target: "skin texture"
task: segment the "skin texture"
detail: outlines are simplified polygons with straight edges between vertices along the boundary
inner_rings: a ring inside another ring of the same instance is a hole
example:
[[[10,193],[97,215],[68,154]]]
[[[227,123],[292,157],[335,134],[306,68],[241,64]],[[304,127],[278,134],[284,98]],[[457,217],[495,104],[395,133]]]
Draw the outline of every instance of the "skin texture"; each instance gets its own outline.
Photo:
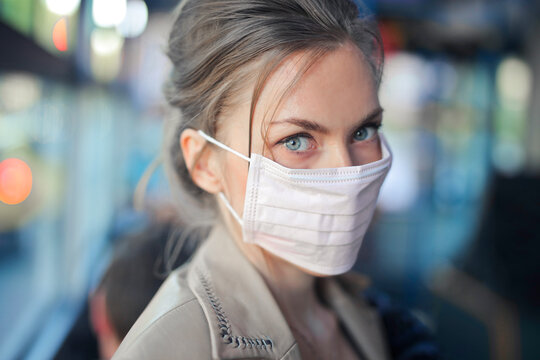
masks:
[[[351,43],[346,43],[326,54],[310,68],[277,108],[278,99],[297,72],[306,54],[301,52],[285,60],[269,79],[257,104],[253,120],[252,141],[251,151],[271,158],[282,165],[291,168],[331,168],[366,164],[380,159],[382,155],[377,130],[382,118],[376,87],[368,66],[360,50]],[[280,306],[298,342],[303,356],[311,359],[326,358],[355,359],[354,352],[341,333],[334,313],[320,303],[315,291],[315,275],[270,254],[256,245],[243,243],[240,227],[222,203],[218,201],[222,217],[241,250],[262,275]],[[206,191],[217,194],[222,191],[238,214],[242,215],[249,163],[235,155],[214,146],[208,146],[195,130],[187,129],[182,133],[180,141],[186,162],[195,183]],[[216,137],[219,141],[248,156],[250,98],[254,83],[240,95],[236,105],[223,114]],[[335,354],[336,347],[342,354]],[[327,353],[330,349],[335,349],[332,354]]]

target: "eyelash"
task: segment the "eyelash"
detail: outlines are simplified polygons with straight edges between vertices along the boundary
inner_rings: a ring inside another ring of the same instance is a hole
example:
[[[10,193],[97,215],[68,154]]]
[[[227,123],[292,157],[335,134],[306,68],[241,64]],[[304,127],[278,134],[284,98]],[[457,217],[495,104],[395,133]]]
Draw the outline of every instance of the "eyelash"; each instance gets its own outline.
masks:
[[[309,133],[297,133],[278,141],[275,145],[287,143],[289,141],[296,138],[305,137],[311,139],[313,139],[313,135],[312,137]]]
[[[353,137],[354,135],[354,133],[364,128],[372,128],[375,130],[376,134],[382,126],[382,123],[380,122],[366,122],[368,123],[364,124],[358,128],[353,132]]]
[[[313,140],[313,136],[311,134],[303,132],[300,132],[287,137],[283,139],[278,141],[275,145],[284,144],[291,140],[296,138],[305,137]],[[353,137],[355,133],[363,128],[374,128],[376,132],[377,131],[382,127],[382,123],[378,122],[369,122],[365,124],[354,130],[353,135],[350,136]]]

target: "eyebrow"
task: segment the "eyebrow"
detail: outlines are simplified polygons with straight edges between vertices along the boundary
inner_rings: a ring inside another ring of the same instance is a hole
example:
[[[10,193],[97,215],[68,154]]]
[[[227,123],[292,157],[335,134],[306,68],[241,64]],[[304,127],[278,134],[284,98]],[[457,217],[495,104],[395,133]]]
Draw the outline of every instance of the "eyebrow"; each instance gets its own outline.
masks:
[[[328,129],[322,125],[316,122],[310,120],[293,117],[288,118],[272,122],[271,125],[286,123],[292,124],[302,128],[306,130],[318,132],[324,134],[330,133]],[[365,123],[369,122],[381,115],[384,110],[382,107],[378,107],[369,113],[361,119],[359,123],[356,127],[358,127]]]

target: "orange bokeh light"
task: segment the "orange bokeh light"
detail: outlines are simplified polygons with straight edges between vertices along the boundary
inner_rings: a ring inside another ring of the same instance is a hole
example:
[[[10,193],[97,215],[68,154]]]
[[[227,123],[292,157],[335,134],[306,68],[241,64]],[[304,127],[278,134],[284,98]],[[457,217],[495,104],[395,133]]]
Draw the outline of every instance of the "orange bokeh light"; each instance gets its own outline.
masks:
[[[63,51],[61,52],[67,51],[68,47],[67,34],[67,21],[65,17],[57,21],[53,28],[53,32],[52,36],[53,42],[58,51]]]
[[[30,194],[32,187],[32,173],[30,167],[22,160],[14,158],[10,158],[0,162],[0,201],[10,205],[18,204],[25,200]]]

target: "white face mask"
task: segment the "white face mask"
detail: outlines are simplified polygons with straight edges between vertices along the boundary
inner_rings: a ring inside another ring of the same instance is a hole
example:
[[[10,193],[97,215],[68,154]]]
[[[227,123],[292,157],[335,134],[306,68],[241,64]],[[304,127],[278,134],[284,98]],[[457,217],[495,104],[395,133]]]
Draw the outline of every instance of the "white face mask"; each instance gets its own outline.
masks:
[[[391,165],[392,155],[384,137],[380,134],[382,146],[382,159],[365,165],[335,168],[307,169],[293,169],[287,168],[261,155],[252,153],[250,159],[200,131],[199,132],[206,140],[250,162],[242,218],[237,214],[223,194],[219,194],[227,207],[242,227],[244,241],[258,245],[273,254],[291,263],[315,273],[326,275],[334,275],[344,273],[351,269],[355,262],[364,236],[374,212],[379,191]]]

